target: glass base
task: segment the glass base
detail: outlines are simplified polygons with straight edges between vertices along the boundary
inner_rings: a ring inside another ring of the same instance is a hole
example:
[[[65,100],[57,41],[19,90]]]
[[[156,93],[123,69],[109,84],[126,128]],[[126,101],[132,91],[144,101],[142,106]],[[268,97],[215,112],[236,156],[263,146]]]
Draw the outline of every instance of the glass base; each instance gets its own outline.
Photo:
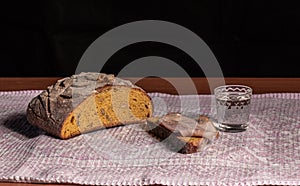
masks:
[[[220,131],[225,132],[231,132],[233,133],[246,131],[248,127],[248,124],[227,124],[214,122],[215,127]]]

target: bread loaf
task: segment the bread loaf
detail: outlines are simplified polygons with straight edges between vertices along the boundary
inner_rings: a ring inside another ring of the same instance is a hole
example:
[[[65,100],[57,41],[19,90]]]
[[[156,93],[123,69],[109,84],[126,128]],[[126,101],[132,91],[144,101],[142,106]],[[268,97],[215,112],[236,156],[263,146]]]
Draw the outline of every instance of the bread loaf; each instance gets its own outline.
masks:
[[[52,135],[63,139],[67,139],[84,133],[108,127],[112,127],[127,124],[140,123],[152,115],[152,103],[150,98],[144,90],[134,85],[130,82],[110,75],[99,73],[81,73],[60,80],[55,84],[49,87],[39,95],[31,100],[27,109],[27,119],[29,123],[42,129]]]
[[[209,118],[205,116],[200,115],[198,119],[194,119],[175,113],[171,113],[161,117],[151,117],[147,119],[147,127],[149,132],[153,134],[163,141],[164,139],[167,144],[172,149],[184,154],[194,153],[199,151],[207,144],[215,138],[218,137],[218,132]]]

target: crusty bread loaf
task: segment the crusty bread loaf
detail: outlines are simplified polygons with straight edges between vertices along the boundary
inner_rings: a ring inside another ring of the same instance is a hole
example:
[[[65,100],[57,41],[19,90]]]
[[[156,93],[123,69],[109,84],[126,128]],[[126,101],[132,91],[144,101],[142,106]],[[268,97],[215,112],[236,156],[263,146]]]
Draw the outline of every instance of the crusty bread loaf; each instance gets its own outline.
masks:
[[[99,73],[82,73],[59,80],[56,84],[49,87],[39,95],[31,100],[27,109],[27,120],[33,125],[38,127],[55,136],[63,139],[67,139],[80,134],[104,128],[117,126],[125,124],[131,124],[141,122],[152,115],[152,103],[150,98],[144,90],[134,85],[130,82],[110,75]]]
[[[219,135],[218,131],[216,129],[213,125],[212,121],[206,116],[200,115],[198,119],[189,118],[180,114],[175,113],[171,113],[161,117],[151,117],[147,119],[147,127],[150,133],[156,136],[163,141],[165,140],[167,146],[168,146],[173,150],[177,151],[184,154],[194,153],[200,151],[208,143]]]

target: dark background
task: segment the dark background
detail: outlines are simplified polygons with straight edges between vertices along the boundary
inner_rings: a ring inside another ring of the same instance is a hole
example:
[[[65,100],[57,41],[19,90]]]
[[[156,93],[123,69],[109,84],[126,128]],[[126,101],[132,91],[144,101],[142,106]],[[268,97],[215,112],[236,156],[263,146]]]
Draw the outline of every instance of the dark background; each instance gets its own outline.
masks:
[[[230,77],[300,77],[300,5],[299,1],[233,0],[205,0],[183,1],[179,3],[172,1],[116,1],[88,0],[77,1],[73,0],[47,0],[43,1],[9,1],[1,3],[1,55],[0,76],[68,76],[74,73],[80,58],[89,45],[102,34],[117,26],[133,21],[149,19],[165,20],[179,24],[198,34],[209,46],[218,60],[225,76]],[[193,61],[188,55],[176,48],[165,44],[155,43],[140,43],[123,48],[113,56],[103,70],[104,72],[117,74],[122,67],[133,60],[142,57],[152,55],[166,57],[176,62],[185,68],[191,76],[203,76]]]

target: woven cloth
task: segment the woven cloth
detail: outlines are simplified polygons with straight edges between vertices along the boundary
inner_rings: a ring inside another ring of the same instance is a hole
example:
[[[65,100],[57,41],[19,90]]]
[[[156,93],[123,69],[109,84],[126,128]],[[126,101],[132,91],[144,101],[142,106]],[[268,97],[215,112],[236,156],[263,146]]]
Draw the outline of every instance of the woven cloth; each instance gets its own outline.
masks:
[[[144,130],[143,125],[131,125],[101,130],[83,135],[67,140],[61,140],[50,136],[37,128],[30,125],[26,120],[26,108],[30,100],[41,91],[16,91],[14,92],[0,92],[0,181],[19,182],[94,184],[99,185],[146,185],[155,184],[178,185],[261,185],[265,184],[284,185],[300,185],[300,94],[293,93],[275,94],[261,94],[253,95],[250,119],[250,125],[247,131],[239,133],[221,133],[220,138],[207,145],[201,152],[187,155],[173,152],[157,139]],[[161,115],[168,112],[181,112],[187,115],[199,114],[214,115],[212,95],[185,95],[177,96],[158,93],[150,93],[154,103],[155,115]]]

